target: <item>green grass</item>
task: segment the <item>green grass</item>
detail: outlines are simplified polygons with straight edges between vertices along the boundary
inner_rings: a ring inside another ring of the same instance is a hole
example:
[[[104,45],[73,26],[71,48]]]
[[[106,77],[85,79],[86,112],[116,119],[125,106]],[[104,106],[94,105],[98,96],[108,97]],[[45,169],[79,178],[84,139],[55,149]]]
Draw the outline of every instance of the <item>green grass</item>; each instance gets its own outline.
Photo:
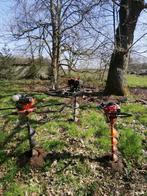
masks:
[[[7,162],[5,162],[6,168],[7,166],[7,171],[5,175],[2,180],[2,183],[5,185],[7,185],[9,182],[10,184],[14,182],[15,177],[18,171],[18,168],[16,164],[16,161],[12,159],[7,159]]]
[[[4,194],[4,196],[23,196],[27,194],[31,195],[33,194],[37,195],[36,194],[38,195],[42,193],[42,189],[39,187],[41,186],[36,183],[31,183],[30,185],[24,184],[22,184],[18,182],[13,182],[15,183],[12,183],[10,187],[8,189]]]
[[[137,160],[139,161],[142,157],[142,138],[139,134],[135,133],[135,131],[129,128],[124,128],[126,129],[121,130],[120,143],[120,149],[124,156],[127,160]]]
[[[138,119],[139,119],[140,123],[141,123],[145,126],[147,127],[147,114],[142,114],[144,115],[140,115]]]
[[[64,141],[58,140],[51,140],[44,142],[43,146],[45,150],[52,151],[60,151],[58,150],[62,151],[66,146],[66,143]]]
[[[130,103],[128,104],[122,105],[122,109],[124,112],[133,113],[131,114],[141,113],[145,113],[146,111],[146,106],[144,105],[142,105],[138,103]]]
[[[110,129],[103,115],[99,110],[95,109],[80,110],[79,118],[79,122],[68,122],[72,117],[72,108],[66,108],[63,112],[43,115],[37,114],[30,114],[31,126],[36,130],[36,134],[35,138],[39,146],[45,149],[51,155],[51,158],[47,159],[42,168],[38,169],[31,168],[27,165],[20,169],[17,164],[17,157],[29,148],[28,140],[24,138],[27,136],[27,128],[18,128],[17,132],[5,146],[1,146],[0,153],[0,185],[4,190],[4,196],[22,195],[36,193],[36,195],[48,195],[53,192],[56,195],[67,195],[71,193],[71,195],[99,195],[101,188],[105,188],[102,191],[106,191],[107,195],[111,195],[111,191],[105,187],[105,183],[111,184],[114,181],[107,167],[102,167],[96,158],[111,151]],[[119,144],[119,148],[122,155],[128,162],[134,163],[144,161],[142,153],[142,149],[146,146],[141,144],[143,140],[142,133],[142,126],[145,130],[147,116],[146,115],[146,107],[138,103],[128,103],[121,106],[122,111],[130,112],[134,115],[130,118],[118,119],[117,124],[117,129],[120,133]],[[1,86],[0,88],[2,96],[10,93],[14,94],[20,91],[28,91],[27,85],[45,85],[41,81],[19,81],[18,83],[15,81],[0,81]],[[1,129],[0,134],[0,144],[16,129],[18,118],[17,116],[9,116],[4,118],[0,118],[0,125]],[[66,100],[62,98],[55,98],[44,95],[35,95],[37,101],[39,104],[65,102]],[[14,104],[10,97],[0,98],[0,107],[13,106]],[[58,110],[61,106],[54,106],[53,109]],[[0,114],[6,114],[7,112],[1,111]],[[96,105],[96,103],[87,103],[90,105]],[[87,75],[88,78],[93,76]]]
[[[91,70],[91,73],[87,73],[83,72],[84,73],[71,72],[71,77],[80,77],[84,82],[84,84],[90,87],[95,87],[104,86],[106,79],[106,77],[107,73],[104,74],[104,77],[102,82],[101,79],[101,73],[99,72],[94,72],[97,70]],[[147,76],[131,75],[127,74],[129,75],[126,75],[126,84],[130,87],[147,87]]]
[[[129,87],[147,87],[147,76],[141,76],[131,75],[127,75],[127,83]]]

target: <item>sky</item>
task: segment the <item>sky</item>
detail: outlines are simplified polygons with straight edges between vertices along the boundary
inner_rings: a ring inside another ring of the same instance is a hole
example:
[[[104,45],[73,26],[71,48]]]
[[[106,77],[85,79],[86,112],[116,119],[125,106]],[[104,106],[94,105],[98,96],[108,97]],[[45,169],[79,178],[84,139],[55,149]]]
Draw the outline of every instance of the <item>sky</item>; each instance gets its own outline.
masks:
[[[13,12],[14,0],[0,0],[0,50],[1,52],[1,48],[6,44],[11,50],[12,51],[14,51],[17,45],[17,43],[13,42],[6,38],[4,40],[3,35],[4,35],[7,37],[9,34],[8,29],[8,24],[10,24],[12,20]],[[134,40],[135,43],[140,37],[146,33],[147,33],[147,9],[143,11],[140,16],[139,19],[135,33]],[[144,57],[147,58],[147,36],[146,34],[143,38],[134,45],[133,49],[138,57],[138,58],[143,59]],[[147,3],[147,0],[144,1]],[[144,25],[146,22],[146,26]],[[144,51],[146,52],[143,52]]]
[[[11,22],[13,14],[12,10],[14,5],[14,1],[12,0],[0,0],[0,51],[2,47],[6,44],[13,48],[14,44],[15,43],[10,43],[10,40],[8,39],[4,39],[3,36],[9,36],[10,32],[9,34],[9,25]]]
[[[0,30],[3,31],[4,31],[4,30],[6,27],[5,23],[7,23],[11,18],[12,10],[11,12],[11,7],[13,4],[13,0],[0,0],[0,17],[1,15],[0,20]]]

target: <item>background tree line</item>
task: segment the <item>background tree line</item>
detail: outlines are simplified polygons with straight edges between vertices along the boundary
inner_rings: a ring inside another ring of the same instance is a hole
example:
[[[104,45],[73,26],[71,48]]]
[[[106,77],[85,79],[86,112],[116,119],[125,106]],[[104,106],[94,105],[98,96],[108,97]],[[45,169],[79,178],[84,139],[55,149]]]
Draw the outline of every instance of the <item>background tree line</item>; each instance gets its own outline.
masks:
[[[69,71],[74,70],[81,66],[86,68],[88,64],[99,67],[105,67],[109,64],[110,66],[104,94],[109,95],[109,94],[124,95],[125,93],[125,84],[124,75],[127,69],[130,57],[130,53],[134,43],[134,33],[139,16],[143,9],[147,7],[144,0],[77,0],[30,0],[15,0],[15,17],[12,24],[10,26],[11,32],[14,40],[21,43],[23,42],[23,46],[21,46],[21,50],[26,54],[30,56],[32,65],[34,66],[34,73],[35,71],[36,58],[42,60],[44,55],[48,60],[48,78],[50,78],[52,82],[52,89],[58,89],[60,71],[67,67]]]

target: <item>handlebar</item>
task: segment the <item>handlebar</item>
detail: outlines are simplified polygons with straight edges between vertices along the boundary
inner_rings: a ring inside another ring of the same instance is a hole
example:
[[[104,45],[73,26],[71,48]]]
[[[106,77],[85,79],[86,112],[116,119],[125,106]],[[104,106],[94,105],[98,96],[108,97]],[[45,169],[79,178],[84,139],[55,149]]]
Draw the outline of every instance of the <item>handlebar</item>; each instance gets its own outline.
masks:
[[[133,115],[131,113],[121,112],[118,114],[117,115],[117,116],[123,118],[127,117],[131,117]]]
[[[132,115],[131,113],[121,112],[120,106],[116,103],[114,102],[109,102],[107,103],[101,103],[97,108],[101,110],[103,110],[104,114],[108,117],[111,118],[115,118],[119,117],[122,118],[127,117],[131,117]]]

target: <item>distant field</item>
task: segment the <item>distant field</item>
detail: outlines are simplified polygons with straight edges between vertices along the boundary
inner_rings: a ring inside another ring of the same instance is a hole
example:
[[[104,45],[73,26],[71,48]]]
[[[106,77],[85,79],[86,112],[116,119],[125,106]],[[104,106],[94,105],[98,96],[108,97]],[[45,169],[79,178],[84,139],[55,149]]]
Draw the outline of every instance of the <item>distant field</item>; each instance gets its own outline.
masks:
[[[127,75],[127,83],[129,87],[147,87],[147,76],[143,76],[131,75]]]
[[[88,70],[87,74],[86,71],[87,70],[84,70],[80,72],[71,72],[71,75],[69,76],[67,74],[67,77],[79,77],[85,82],[83,83],[96,87],[101,86],[105,86],[106,79],[107,77],[107,73],[105,72],[104,74],[104,70]],[[132,75],[128,74],[126,77],[126,82],[129,87],[147,87],[147,76],[136,75]]]
[[[15,90],[15,92],[19,92],[24,91],[24,90],[29,91],[28,87],[30,86],[30,91],[34,91],[36,88],[36,86],[38,90],[38,86],[40,90],[47,88],[45,89],[47,89],[51,87],[50,85],[51,85],[50,81],[46,80],[38,80],[40,79],[32,80],[27,80],[21,79],[23,80],[11,80],[13,81],[5,80],[0,80],[0,88],[1,94],[9,94],[13,93],[12,85]],[[60,80],[59,84],[60,82],[61,87],[67,86],[67,81],[69,77],[80,77],[81,81],[82,79],[84,83],[84,86],[89,87],[100,89],[98,88],[104,88],[106,80],[106,75],[105,73],[103,78],[103,72],[97,71],[89,71],[88,73],[84,72],[82,73],[76,72],[72,72],[69,76],[68,74],[65,76],[61,76]],[[126,81],[127,85],[130,87],[143,87],[147,88],[147,76],[128,75],[127,74]]]

